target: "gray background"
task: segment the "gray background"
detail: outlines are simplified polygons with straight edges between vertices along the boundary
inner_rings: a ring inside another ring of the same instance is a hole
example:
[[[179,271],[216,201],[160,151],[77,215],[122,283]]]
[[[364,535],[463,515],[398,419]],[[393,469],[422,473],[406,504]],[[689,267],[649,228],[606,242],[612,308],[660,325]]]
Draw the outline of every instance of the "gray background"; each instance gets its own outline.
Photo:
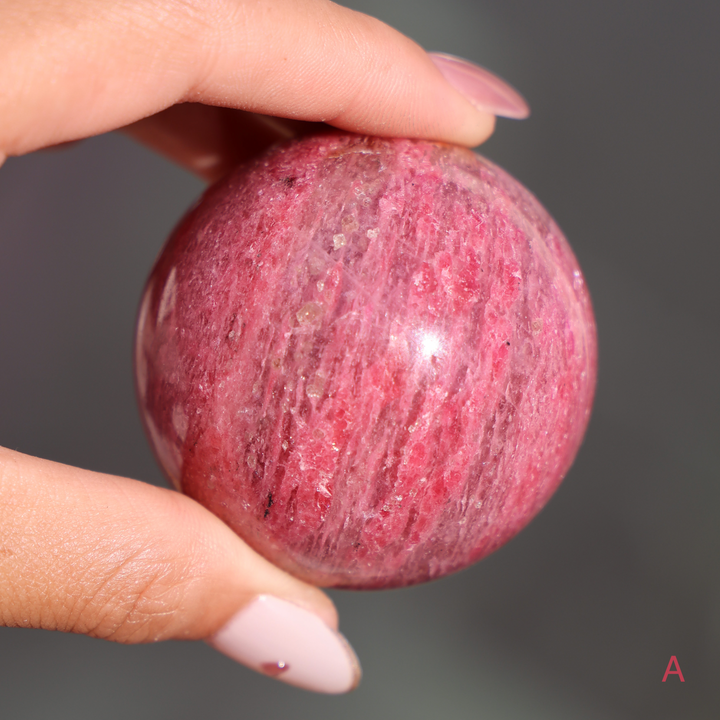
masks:
[[[534,116],[526,122],[500,121],[496,135],[482,150],[532,189],[564,228],[585,270],[600,326],[600,377],[594,416],[580,456],[558,494],[527,530],[499,552],[463,573],[426,586],[383,593],[335,593],[343,629],[362,658],[366,678],[357,692],[342,698],[319,697],[255,675],[196,642],[130,647],[42,631],[0,629],[0,715],[3,719],[164,718],[458,718],[712,718],[720,712],[720,593],[717,519],[720,514],[719,250],[720,4],[715,0],[614,0],[580,3],[566,0],[359,0],[351,5],[378,16],[430,48],[461,55],[487,66],[515,84],[530,101]],[[130,351],[136,305],[145,276],[167,233],[202,184],[121,136],[110,135],[85,142],[71,149],[9,160],[0,173],[0,444],[89,468],[162,482],[141,431],[133,400]],[[686,680],[660,682],[671,655],[677,655]]]

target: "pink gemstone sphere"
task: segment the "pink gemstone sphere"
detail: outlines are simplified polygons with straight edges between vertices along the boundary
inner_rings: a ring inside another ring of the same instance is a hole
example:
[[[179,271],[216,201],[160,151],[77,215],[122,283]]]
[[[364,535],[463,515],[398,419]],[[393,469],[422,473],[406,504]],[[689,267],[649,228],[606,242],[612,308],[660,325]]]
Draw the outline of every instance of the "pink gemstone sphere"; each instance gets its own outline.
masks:
[[[578,264],[560,230],[535,198],[502,170],[468,150],[430,142],[380,139],[330,133],[280,145],[210,188],[175,230],[152,271],[141,303],[135,350],[137,390],[145,426],[157,457],[173,484],[218,515],[257,551],[282,568],[313,584],[350,588],[398,587],[433,579],[465,567],[503,545],[543,507],[571,465],[588,422],[596,376],[596,333],[590,300]]]

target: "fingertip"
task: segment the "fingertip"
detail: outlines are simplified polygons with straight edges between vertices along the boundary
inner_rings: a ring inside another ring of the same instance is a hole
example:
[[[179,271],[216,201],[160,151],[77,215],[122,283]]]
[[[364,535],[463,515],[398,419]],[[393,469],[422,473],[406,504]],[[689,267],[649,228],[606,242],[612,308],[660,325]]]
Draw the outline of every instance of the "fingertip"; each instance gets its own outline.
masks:
[[[494,133],[496,126],[496,116],[487,112],[477,111],[476,117],[474,118],[474,122],[469,122],[467,129],[462,135],[462,139],[458,140],[458,144],[471,148],[477,147],[487,141]]]

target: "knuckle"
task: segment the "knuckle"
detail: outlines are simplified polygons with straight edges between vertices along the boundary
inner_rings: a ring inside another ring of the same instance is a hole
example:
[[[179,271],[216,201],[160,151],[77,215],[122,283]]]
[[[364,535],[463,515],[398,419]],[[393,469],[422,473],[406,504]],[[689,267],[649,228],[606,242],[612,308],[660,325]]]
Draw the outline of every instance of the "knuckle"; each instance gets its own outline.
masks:
[[[187,584],[187,575],[172,563],[159,561],[149,561],[142,552],[122,560],[93,591],[85,601],[79,601],[72,618],[70,630],[102,639],[128,644],[153,642],[171,637],[178,624],[177,615],[182,606]]]

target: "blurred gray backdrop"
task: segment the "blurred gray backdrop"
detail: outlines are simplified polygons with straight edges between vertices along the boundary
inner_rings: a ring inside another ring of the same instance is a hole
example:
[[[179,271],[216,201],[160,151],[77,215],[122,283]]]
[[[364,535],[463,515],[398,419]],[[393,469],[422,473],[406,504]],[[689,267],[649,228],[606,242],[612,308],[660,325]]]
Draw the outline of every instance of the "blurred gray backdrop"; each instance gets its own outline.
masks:
[[[379,17],[429,48],[468,57],[505,77],[527,96],[534,113],[528,122],[499,121],[496,135],[481,150],[532,189],[564,228],[584,268],[596,308],[600,341],[600,377],[594,416],[579,458],[557,495],[528,529],[498,553],[465,572],[426,586],[386,593],[333,593],[341,613],[341,627],[359,653],[366,674],[360,688],[348,697],[319,697],[258,676],[195,642],[129,648],[57,633],[0,628],[0,717],[4,720],[116,719],[412,718],[416,719],[713,718],[720,714],[720,541],[718,533],[720,486],[720,302],[717,277],[720,265],[720,2],[696,0],[356,0],[349,5]],[[163,483],[140,429],[131,381],[131,344],[136,305],[152,261],[178,217],[201,190],[201,183],[121,136],[109,134],[64,150],[9,160],[0,173],[0,444],[79,466]],[[671,655],[677,655],[685,680],[661,681]]]

